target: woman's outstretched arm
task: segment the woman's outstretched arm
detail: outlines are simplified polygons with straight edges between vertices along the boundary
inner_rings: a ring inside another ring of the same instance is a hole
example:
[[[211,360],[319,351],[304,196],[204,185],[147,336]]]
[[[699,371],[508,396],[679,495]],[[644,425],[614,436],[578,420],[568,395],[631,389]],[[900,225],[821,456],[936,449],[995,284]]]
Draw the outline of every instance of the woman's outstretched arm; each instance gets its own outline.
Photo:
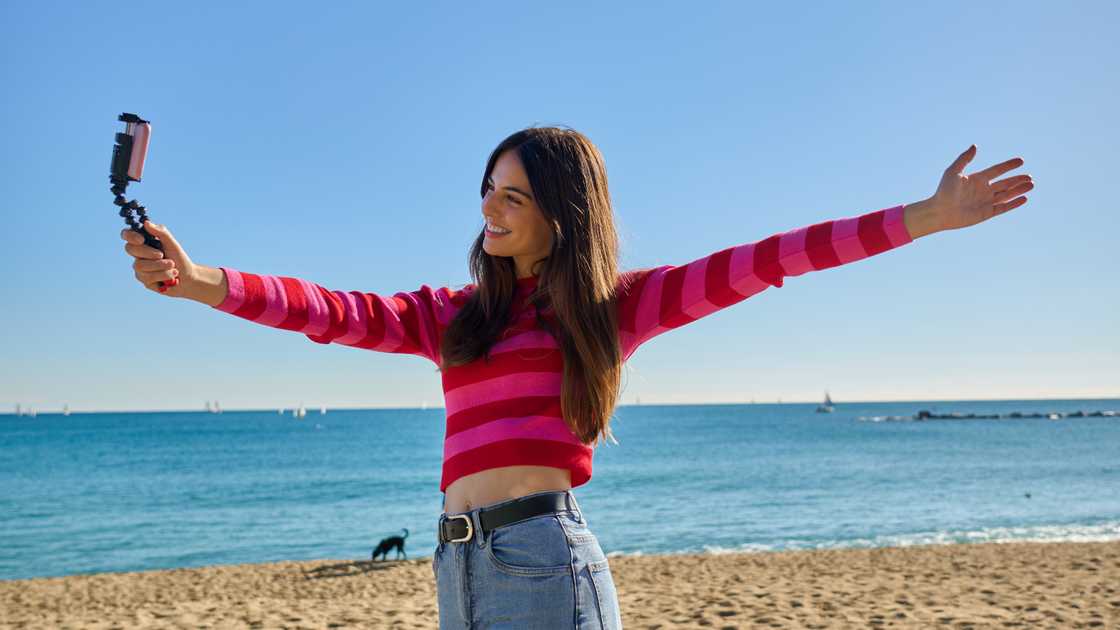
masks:
[[[773,235],[763,240],[731,247],[679,266],[667,265],[655,268],[624,272],[619,288],[620,341],[624,360],[646,341],[746,299],[772,286],[782,287],[785,278],[850,263],[883,253],[934,232],[970,226],[1025,204],[1027,198],[1020,196],[1034,187],[1029,174],[988,182],[1024,164],[1021,158],[1014,158],[964,177],[963,169],[976,153],[974,144],[945,170],[935,196],[918,202],[900,205],[850,217],[823,222]]]
[[[826,221],[773,235],[759,241],[729,247],[679,266],[671,265],[625,272],[619,287],[619,323],[622,354],[624,361],[641,345],[657,336],[740,302],[773,286],[782,287],[785,278],[850,263],[882,253],[913,241],[915,237],[907,229],[911,225],[922,231],[928,224],[924,214],[927,204],[895,206],[856,216]]]
[[[442,330],[449,323],[455,309],[452,303],[453,292],[448,288],[434,289],[426,285],[415,291],[382,295],[368,292],[331,290],[299,278],[254,274],[221,266],[228,288],[227,296],[214,308],[260,324],[303,333],[312,341],[323,344],[334,343],[381,352],[413,354],[426,357],[439,366],[439,338]]]
[[[390,297],[368,292],[331,290],[299,278],[256,274],[225,267],[210,267],[194,263],[165,226],[148,224],[148,230],[163,241],[164,252],[145,246],[141,236],[127,229],[122,231],[126,251],[135,257],[136,276],[148,289],[156,290],[158,281],[178,276],[181,282],[161,295],[191,299],[238,317],[266,326],[302,333],[317,344],[335,343],[381,352],[415,354],[440,364],[440,335],[461,303],[457,298],[458,292],[443,288],[437,290],[425,285],[415,291],[394,293]]]

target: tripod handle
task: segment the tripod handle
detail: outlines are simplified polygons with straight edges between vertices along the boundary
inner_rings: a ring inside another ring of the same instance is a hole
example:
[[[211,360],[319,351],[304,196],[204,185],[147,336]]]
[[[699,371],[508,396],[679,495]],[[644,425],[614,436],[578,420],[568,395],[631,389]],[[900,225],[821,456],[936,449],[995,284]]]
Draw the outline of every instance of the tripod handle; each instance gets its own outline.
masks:
[[[144,244],[159,250],[163,252],[163,244],[158,238],[149,233],[145,226],[140,226],[139,233],[144,236]],[[180,279],[177,277],[166,281],[159,281],[159,292],[166,292],[167,288],[178,285]]]

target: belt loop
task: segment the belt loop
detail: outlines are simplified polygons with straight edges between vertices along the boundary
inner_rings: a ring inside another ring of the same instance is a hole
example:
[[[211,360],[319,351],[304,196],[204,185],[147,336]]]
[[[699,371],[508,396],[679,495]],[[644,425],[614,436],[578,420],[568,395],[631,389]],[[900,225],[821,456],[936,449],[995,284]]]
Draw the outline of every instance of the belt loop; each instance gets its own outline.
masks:
[[[474,524],[474,532],[471,542],[475,544],[480,548],[485,547],[486,542],[486,535],[483,531],[480,517],[482,508],[480,507],[470,512],[470,517]]]

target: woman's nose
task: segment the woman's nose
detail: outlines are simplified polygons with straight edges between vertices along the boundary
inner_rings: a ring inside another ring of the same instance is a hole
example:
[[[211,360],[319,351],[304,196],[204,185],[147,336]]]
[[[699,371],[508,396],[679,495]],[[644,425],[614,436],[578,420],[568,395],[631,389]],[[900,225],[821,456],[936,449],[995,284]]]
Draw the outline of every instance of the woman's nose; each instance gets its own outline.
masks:
[[[484,216],[484,218],[495,215],[494,209],[492,207],[492,199],[495,197],[488,192],[487,195],[483,198],[482,203],[482,209]]]

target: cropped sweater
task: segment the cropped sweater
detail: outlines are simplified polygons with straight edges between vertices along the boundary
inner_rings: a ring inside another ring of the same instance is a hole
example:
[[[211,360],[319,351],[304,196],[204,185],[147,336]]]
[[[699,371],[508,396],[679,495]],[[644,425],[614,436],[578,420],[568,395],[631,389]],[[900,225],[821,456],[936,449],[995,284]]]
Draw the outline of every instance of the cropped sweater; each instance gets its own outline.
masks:
[[[491,350],[489,363],[482,358],[441,372],[446,416],[440,492],[461,477],[492,468],[516,465],[542,465],[570,470],[573,488],[591,479],[593,447],[578,441],[561,414],[562,353],[556,340],[536,322],[535,311],[525,299],[539,281],[535,276],[517,279],[509,324]],[[776,234],[755,242],[729,247],[678,266],[671,265],[621,272],[617,288],[620,351],[623,362],[648,340],[732,305],[773,286],[782,287],[784,278],[854,262],[912,242],[903,220],[904,204],[855,216],[827,221]],[[260,275],[223,267],[229,293],[216,309],[267,326],[301,333],[317,344],[335,343],[379,352],[412,354],[427,358],[439,366],[441,336],[476,286],[434,289],[425,284],[417,290],[386,295],[367,292],[330,290],[300,278]]]

